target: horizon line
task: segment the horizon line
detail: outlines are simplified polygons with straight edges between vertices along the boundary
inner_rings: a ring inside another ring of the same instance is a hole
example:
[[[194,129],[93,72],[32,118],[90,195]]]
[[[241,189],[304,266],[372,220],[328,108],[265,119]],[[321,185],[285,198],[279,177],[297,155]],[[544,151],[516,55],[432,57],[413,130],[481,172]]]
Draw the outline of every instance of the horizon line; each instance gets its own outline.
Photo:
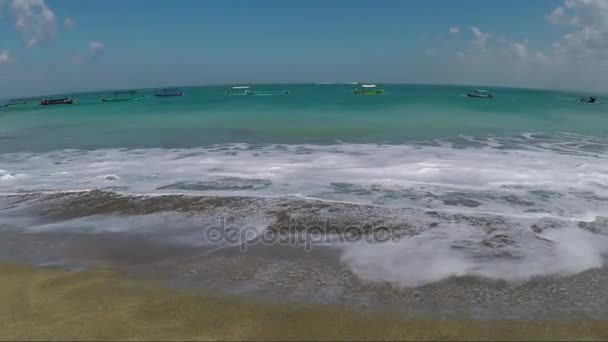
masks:
[[[131,90],[155,90],[169,87],[180,88],[217,87],[227,86],[228,87],[238,85],[295,85],[300,86],[304,85],[335,86],[341,85],[343,86],[369,83],[383,85],[436,86],[459,87],[484,88],[513,89],[540,91],[567,92],[570,93],[578,92],[588,94],[607,94],[603,92],[593,91],[589,91],[578,89],[563,89],[551,88],[529,87],[520,86],[471,84],[443,83],[418,83],[396,82],[363,82],[319,81],[311,81],[307,82],[255,82],[215,83],[182,85],[167,85],[155,87],[137,87],[98,89],[79,91],[71,91],[48,94],[41,94],[4,98],[1,100],[13,100],[28,99],[58,96],[64,95],[75,95],[97,93]]]

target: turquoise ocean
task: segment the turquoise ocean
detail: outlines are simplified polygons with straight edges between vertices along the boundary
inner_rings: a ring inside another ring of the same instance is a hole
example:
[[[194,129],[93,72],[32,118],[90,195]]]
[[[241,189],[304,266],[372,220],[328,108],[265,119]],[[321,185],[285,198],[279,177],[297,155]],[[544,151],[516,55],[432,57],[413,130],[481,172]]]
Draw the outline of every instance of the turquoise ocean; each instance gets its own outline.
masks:
[[[100,102],[112,91],[66,95],[77,100],[73,105],[40,106],[38,97],[27,104],[0,109],[0,242],[0,258],[76,268],[111,262],[133,271],[163,274],[174,286],[201,287],[253,296],[372,306],[390,305],[411,313],[512,318],[567,317],[575,309],[597,318],[608,318],[606,258],[608,254],[608,103],[579,103],[580,93],[491,87],[494,99],[467,98],[468,86],[384,85],[384,96],[354,96],[351,84],[251,85],[257,91],[288,90],[288,96],[226,96],[229,86],[185,87],[183,97],[157,98],[151,90],[140,90],[144,98],[126,102]],[[213,240],[208,233],[225,219],[240,235],[240,240]],[[349,227],[358,227],[357,234],[388,233],[382,241],[344,241],[341,236]],[[294,244],[263,243],[266,234],[282,237],[300,234],[304,240]],[[295,221],[300,228],[289,229]]]
[[[36,152],[63,149],[144,148],[187,148],[229,143],[268,144],[294,144],[383,143],[396,144],[466,136],[477,137],[518,135],[524,133],[574,133],[593,136],[606,135],[606,104],[582,105],[576,101],[580,94],[561,92],[501,88],[493,90],[497,99],[486,101],[463,97],[472,87],[409,85],[385,85],[385,96],[354,96],[351,91],[354,85],[261,85],[252,88],[259,91],[284,89],[292,92],[287,96],[224,96],[229,86],[184,88],[185,96],[176,98],[150,98],[133,102],[101,103],[100,97],[111,95],[112,91],[106,92],[68,95],[78,100],[76,105],[43,107],[38,105],[39,98],[30,99],[30,105],[1,109],[1,152],[31,151]]]

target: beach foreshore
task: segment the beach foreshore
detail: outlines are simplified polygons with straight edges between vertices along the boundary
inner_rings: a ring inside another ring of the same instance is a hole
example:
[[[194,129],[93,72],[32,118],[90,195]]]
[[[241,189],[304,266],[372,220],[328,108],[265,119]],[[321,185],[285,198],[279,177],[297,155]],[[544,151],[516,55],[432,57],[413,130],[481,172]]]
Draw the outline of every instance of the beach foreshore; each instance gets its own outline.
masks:
[[[160,282],[125,276],[120,270],[100,269],[76,272],[11,263],[1,263],[0,271],[0,340],[280,340],[526,340],[608,340],[608,325],[605,321],[580,318],[569,321],[495,321],[471,320],[419,319],[389,312],[359,313],[347,307],[327,305],[269,303],[248,298],[214,293],[178,291],[161,286]]]

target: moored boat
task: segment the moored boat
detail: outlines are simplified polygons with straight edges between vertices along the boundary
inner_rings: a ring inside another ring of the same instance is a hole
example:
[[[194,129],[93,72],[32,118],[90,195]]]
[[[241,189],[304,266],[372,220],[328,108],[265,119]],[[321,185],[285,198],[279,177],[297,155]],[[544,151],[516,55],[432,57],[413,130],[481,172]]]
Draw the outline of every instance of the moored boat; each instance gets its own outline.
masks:
[[[580,98],[579,97],[579,102],[590,103],[595,103],[597,102],[597,98],[593,96],[584,96]]]
[[[242,96],[246,95],[255,96],[279,96],[288,95],[291,93],[287,90],[260,90],[262,91],[255,90],[251,90],[251,86],[233,86],[230,90],[226,90],[224,94],[231,96]]]
[[[226,90],[225,93],[226,95],[233,96],[251,95],[254,93],[250,90],[250,86],[233,86],[230,90]]]
[[[62,98],[47,99],[43,98],[40,103],[42,105],[51,105],[68,104],[72,105],[75,101],[73,99],[66,97]]]
[[[380,95],[384,94],[384,89],[380,89],[374,84],[362,84],[360,88],[356,88],[352,90],[355,95]]]
[[[155,97],[177,97],[182,96],[185,94],[180,89],[176,88],[165,88],[161,90],[154,93]]]
[[[489,91],[481,89],[477,89],[470,93],[467,93],[467,97],[478,98],[492,99],[494,97],[493,96]]]

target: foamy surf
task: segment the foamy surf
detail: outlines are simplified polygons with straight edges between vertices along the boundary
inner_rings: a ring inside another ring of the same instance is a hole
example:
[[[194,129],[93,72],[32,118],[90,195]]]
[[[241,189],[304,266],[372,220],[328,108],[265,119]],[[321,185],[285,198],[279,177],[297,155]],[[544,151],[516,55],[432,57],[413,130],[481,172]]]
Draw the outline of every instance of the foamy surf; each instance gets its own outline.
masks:
[[[40,265],[65,265],[74,269],[109,263],[125,264],[129,271],[166,274],[174,286],[195,287],[274,298],[369,305],[394,304],[407,311],[434,312],[438,301],[448,313],[466,312],[483,317],[532,317],[549,308],[557,317],[583,302],[592,317],[607,317],[604,284],[608,279],[605,264],[608,251],[608,179],[607,144],[598,138],[567,135],[545,136],[531,134],[526,136],[477,138],[465,137],[403,145],[364,144],[314,145],[258,145],[236,144],[184,149],[155,149],[61,150],[44,153],[15,153],[0,155],[1,175],[22,175],[0,183],[0,259],[25,261]],[[223,218],[237,240],[210,239]],[[378,233],[385,234],[383,240],[365,239]],[[357,233],[365,238],[352,240]]]
[[[259,146],[243,144],[218,145],[206,148],[176,149],[97,150],[91,151],[63,150],[46,153],[16,153],[0,155],[0,193],[75,191],[85,189],[102,189],[131,194],[181,194],[201,196],[299,197],[392,207],[405,207],[473,213],[495,213],[523,217],[544,216],[575,220],[592,220],[597,216],[608,216],[608,142],[596,138],[562,135],[557,137],[526,135],[517,137],[478,139],[465,137],[422,144],[396,145],[275,145]]]

